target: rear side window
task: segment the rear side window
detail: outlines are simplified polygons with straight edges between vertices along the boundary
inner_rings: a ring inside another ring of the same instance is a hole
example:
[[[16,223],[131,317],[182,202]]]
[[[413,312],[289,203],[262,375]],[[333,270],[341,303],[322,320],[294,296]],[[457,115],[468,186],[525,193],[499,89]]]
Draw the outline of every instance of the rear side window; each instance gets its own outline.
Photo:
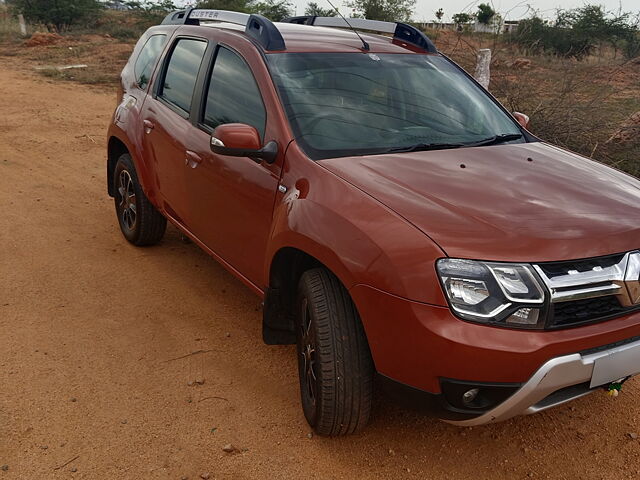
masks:
[[[190,111],[191,102],[198,73],[207,45],[205,41],[190,39],[179,39],[175,45],[168,63],[162,87],[159,96],[168,102],[176,106],[187,113]]]
[[[155,65],[163,49],[166,42],[166,35],[152,35],[147,41],[139,54],[134,66],[134,70],[136,82],[140,88],[144,89],[148,84]]]
[[[244,123],[255,127],[263,139],[266,119],[266,113],[259,90],[249,67],[237,54],[220,46],[214,65],[208,90],[204,118],[204,124],[214,129],[221,124],[232,123]]]

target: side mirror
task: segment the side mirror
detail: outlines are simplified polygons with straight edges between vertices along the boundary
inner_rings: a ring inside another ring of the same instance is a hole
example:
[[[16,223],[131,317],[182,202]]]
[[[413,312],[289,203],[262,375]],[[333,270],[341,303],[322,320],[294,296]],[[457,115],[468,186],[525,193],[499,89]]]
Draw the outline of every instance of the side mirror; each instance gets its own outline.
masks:
[[[213,132],[210,142],[211,149],[214,153],[222,155],[242,157],[248,157],[259,163],[263,160],[271,165],[275,160],[278,152],[278,147],[276,141],[270,141],[261,148],[259,135],[256,129],[252,126],[245,124],[233,123],[218,126]]]
[[[527,129],[530,121],[529,116],[525,114],[518,112],[513,112],[512,114],[517,121],[523,128]]]

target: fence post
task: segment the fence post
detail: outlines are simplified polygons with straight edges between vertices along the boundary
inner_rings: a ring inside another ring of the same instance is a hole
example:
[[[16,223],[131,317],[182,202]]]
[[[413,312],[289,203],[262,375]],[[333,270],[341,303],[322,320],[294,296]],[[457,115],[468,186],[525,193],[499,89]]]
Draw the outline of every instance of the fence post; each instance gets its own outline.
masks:
[[[491,53],[491,49],[479,49],[477,56],[477,62],[474,77],[484,88],[488,88],[490,81],[490,73]]]
[[[23,15],[19,13],[18,17],[19,25],[21,34],[23,37],[27,35],[27,32],[25,20]]]

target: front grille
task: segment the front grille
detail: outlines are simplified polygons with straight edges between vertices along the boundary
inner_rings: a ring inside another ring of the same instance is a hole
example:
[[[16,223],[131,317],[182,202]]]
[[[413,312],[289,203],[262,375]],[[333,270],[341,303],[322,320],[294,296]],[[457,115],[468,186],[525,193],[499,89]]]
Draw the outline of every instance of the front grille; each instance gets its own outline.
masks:
[[[599,297],[565,302],[552,304],[551,311],[551,320],[548,327],[555,328],[567,327],[611,318],[635,309],[623,307],[615,296]]]
[[[540,279],[544,283],[549,294],[549,301],[547,305],[546,328],[565,328],[612,319],[639,309],[640,303],[635,293],[640,286],[639,272],[640,268],[640,249],[628,252],[593,258],[535,264],[534,268]]]
[[[579,272],[583,272],[590,271],[597,267],[604,268],[617,264],[621,261],[625,254],[623,253],[608,256],[564,262],[558,262],[540,263],[538,265],[550,279],[563,275],[566,275],[568,271],[573,270]]]

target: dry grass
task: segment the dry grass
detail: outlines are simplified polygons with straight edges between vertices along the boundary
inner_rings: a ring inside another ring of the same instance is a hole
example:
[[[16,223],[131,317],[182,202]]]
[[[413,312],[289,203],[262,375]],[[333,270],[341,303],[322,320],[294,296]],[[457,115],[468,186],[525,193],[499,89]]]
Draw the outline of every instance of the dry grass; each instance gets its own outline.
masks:
[[[17,62],[32,68],[39,67],[51,67],[37,71],[43,75],[53,79],[73,81],[93,85],[115,86],[118,80],[120,72],[129,57],[134,46],[133,42],[123,42],[109,36],[97,35],[78,35],[70,34],[64,36],[62,40],[53,45],[33,47],[27,47],[22,43],[6,43],[0,46],[0,55],[11,57]],[[73,64],[87,64],[88,68],[57,71],[54,67]]]
[[[0,42],[20,42],[20,29],[18,21],[14,18],[8,15],[5,7],[0,6]]]

